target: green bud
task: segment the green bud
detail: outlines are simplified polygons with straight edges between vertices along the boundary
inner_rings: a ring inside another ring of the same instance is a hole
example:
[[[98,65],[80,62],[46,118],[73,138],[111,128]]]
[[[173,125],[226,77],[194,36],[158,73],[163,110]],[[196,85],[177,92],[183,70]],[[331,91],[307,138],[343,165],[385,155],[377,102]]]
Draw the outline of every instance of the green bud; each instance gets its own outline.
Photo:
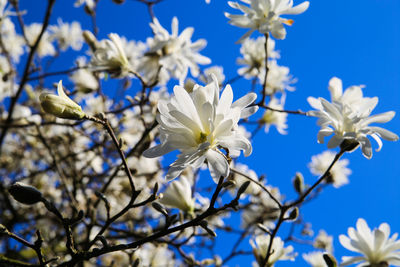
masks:
[[[304,180],[303,175],[299,172],[298,171],[293,179],[293,185],[295,190],[298,194],[302,194],[302,193],[304,190]]]
[[[10,187],[8,191],[12,195],[14,199],[21,203],[29,205],[35,204],[41,201],[42,201],[42,194],[39,190],[34,187],[17,182]]]
[[[47,93],[42,93],[39,98],[40,99],[40,103],[44,111],[55,116],[60,118],[71,119],[81,119],[85,117],[85,114],[80,106],[69,98],[63,91],[62,80],[58,84],[58,96],[53,94]]]
[[[289,214],[288,218],[286,219],[291,220],[296,220],[299,214],[299,210],[298,207],[295,207]]]

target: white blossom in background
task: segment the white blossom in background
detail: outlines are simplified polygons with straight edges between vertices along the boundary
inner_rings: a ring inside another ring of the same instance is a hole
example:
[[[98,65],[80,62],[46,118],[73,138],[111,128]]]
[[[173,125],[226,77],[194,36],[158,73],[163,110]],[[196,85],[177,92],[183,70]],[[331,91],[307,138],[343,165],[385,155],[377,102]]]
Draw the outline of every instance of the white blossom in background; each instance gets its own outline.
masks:
[[[273,267],[276,262],[279,261],[289,260],[293,261],[297,255],[297,253],[293,252],[293,248],[291,245],[284,248],[284,242],[281,238],[276,236],[273,240],[271,249],[271,253],[267,263],[267,266]],[[268,248],[270,241],[270,235],[257,235],[254,240],[249,240],[253,249],[253,253],[258,263],[259,264],[263,263],[265,258],[267,254]],[[253,263],[253,266],[259,266],[257,265]]]
[[[17,89],[13,80],[14,79],[13,77],[9,75],[11,70],[10,65],[8,61],[5,56],[0,56],[0,103],[6,97],[8,97],[14,95]]]
[[[79,22],[75,21],[71,23],[64,23],[60,17],[58,20],[58,25],[53,25],[48,28],[51,33],[50,40],[56,40],[61,50],[64,51],[70,47],[74,50],[78,51],[82,48],[83,42],[82,30]]]
[[[251,180],[248,179],[244,176],[238,173],[234,172],[233,171],[231,180],[235,181],[235,186],[229,188],[232,196],[236,196],[238,188],[246,182]],[[234,163],[234,168],[240,172],[248,176],[256,181],[259,181],[258,176],[254,170],[250,169],[247,165],[240,163],[236,163],[235,165]],[[260,188],[256,183],[252,182],[251,181],[241,198],[244,198],[246,194],[255,195],[259,193],[261,189]]]
[[[371,123],[384,123],[390,121],[394,116],[396,112],[392,111],[370,116],[378,101],[378,97],[370,98],[363,97],[362,91],[360,86],[355,86],[349,87],[342,95],[340,79],[334,78],[330,82],[330,88],[332,96],[332,102],[328,102],[325,98],[317,98],[310,97],[307,99],[310,105],[317,110],[306,113],[319,118],[317,124],[322,127],[318,134],[318,143],[324,143],[324,138],[333,134],[333,136],[327,144],[328,148],[334,148],[338,146],[345,140],[358,143],[361,147],[363,155],[368,159],[372,157],[372,147],[367,135],[370,135],[378,144],[378,152],[382,146],[382,142],[380,138],[390,141],[398,141],[398,136],[392,132],[377,126],[370,126]]]
[[[37,48],[37,53],[40,57],[51,56],[55,55],[56,51],[52,43],[51,42],[50,35],[48,31],[45,31],[43,34],[41,39]],[[36,41],[42,29],[42,24],[38,23],[32,23],[32,24],[25,26],[25,35],[28,41],[30,46],[34,46],[33,45]]]
[[[104,39],[96,43],[95,51],[92,53],[94,54],[91,61],[91,66],[93,70],[98,71],[105,71],[109,73],[113,77],[124,77],[128,75],[132,69],[130,64],[127,58],[124,46],[121,37],[117,34],[111,33],[108,35],[109,39]]]
[[[192,197],[192,192],[191,185],[187,179],[183,175],[181,177],[173,181],[167,185],[167,189],[162,193],[162,197],[159,202],[169,207],[176,208],[180,209],[181,211],[189,213],[193,213],[195,205],[195,201]]]
[[[171,29],[171,35],[166,29],[162,27],[158,20],[154,19],[150,25],[154,33],[154,38],[148,38],[147,42],[149,47],[149,49],[142,61],[139,71],[144,73],[156,70],[160,67],[168,72],[169,76],[178,79],[182,84],[188,73],[189,68],[191,73],[196,78],[199,74],[199,69],[198,64],[210,64],[211,60],[207,57],[201,55],[199,51],[205,47],[207,43],[205,39],[200,39],[195,42],[190,41],[195,28],[190,27],[186,28],[181,34],[178,34],[178,20],[175,16],[172,21]],[[155,63],[157,63],[159,67],[154,68]]]
[[[83,5],[86,5],[84,6],[90,10],[88,11],[92,11],[94,9],[95,5],[96,5],[95,0],[76,0],[74,4],[74,7],[79,7]]]
[[[162,244],[158,245],[157,246],[151,243],[146,243],[135,251],[133,258],[136,259],[140,259],[140,266],[157,266],[170,267],[179,266],[177,262],[175,261],[173,251],[169,250],[167,246]]]
[[[333,236],[328,235],[325,230],[320,230],[318,234],[313,243],[314,248],[316,248],[321,249],[330,253],[333,253]]]
[[[10,18],[6,17],[1,20],[0,25],[0,32],[2,39],[3,44],[5,49],[7,52],[16,63],[20,62],[19,61],[20,56],[24,53],[25,42],[24,38],[15,31],[15,26],[13,22],[12,22]],[[3,54],[4,52],[1,47],[0,50]]]
[[[217,79],[213,76],[213,82],[205,86],[195,85],[193,92],[189,94],[182,86],[174,86],[174,94],[169,101],[159,101],[158,108],[160,113],[157,117],[160,126],[160,134],[161,144],[146,150],[143,156],[150,157],[158,157],[175,150],[181,151],[176,161],[172,163],[166,176],[168,180],[178,176],[183,170],[189,166],[196,168],[200,167],[206,159],[213,179],[216,183],[221,176],[227,177],[229,173],[229,166],[226,157],[218,148],[222,147],[228,149],[230,157],[236,157],[240,155],[240,151],[244,151],[245,156],[250,155],[252,150],[250,141],[236,130],[239,119],[248,117],[257,111],[257,106],[247,107],[256,100],[256,94],[251,92],[233,103],[233,94],[231,86],[227,85],[220,98],[219,95],[220,90]]]
[[[249,6],[244,5],[234,2],[229,1],[228,3],[232,8],[237,9],[243,12],[243,15],[225,13],[225,16],[230,19],[229,24],[243,28],[248,28],[250,29],[245,35],[240,38],[239,42],[250,36],[256,29],[261,33],[266,34],[270,32],[276,39],[285,39],[286,35],[286,30],[282,24],[293,25],[293,20],[279,17],[282,15],[293,15],[300,14],[307,10],[309,6],[309,2],[307,1],[293,7],[293,0],[240,0],[243,2],[249,5]]]
[[[386,223],[381,224],[378,229],[371,230],[364,219],[360,218],[357,221],[355,230],[352,226],[348,230],[348,236],[342,235],[339,236],[340,243],[348,250],[362,254],[359,256],[346,256],[342,257],[342,266],[358,263],[360,264],[356,266],[400,266],[400,240],[396,240],[398,236],[397,232],[390,237],[390,226]],[[386,265],[378,265],[380,264],[388,264]]]
[[[214,66],[204,69],[204,71],[203,75],[200,75],[199,80],[205,83],[206,84],[212,82],[211,76],[214,75],[215,75],[220,86],[221,85],[222,85],[225,79],[225,76],[223,72],[223,67],[219,66]]]
[[[266,58],[265,49],[265,36],[261,36],[256,39],[249,38],[244,41],[241,45],[240,52],[242,57],[237,59],[237,64],[244,66],[238,69],[238,74],[243,76],[247,79],[251,79],[258,76],[261,70],[265,68],[265,56]],[[268,59],[275,59],[280,57],[279,52],[275,51],[275,41],[269,37],[267,46],[268,50]]]
[[[267,109],[266,110],[261,120],[265,125],[265,132],[268,133],[271,125],[274,125],[279,133],[283,135],[286,135],[287,133],[286,129],[288,128],[287,121],[287,115],[289,115],[285,112],[279,112]],[[279,99],[275,97],[272,98],[268,104],[268,107],[279,110],[284,110],[285,96],[286,95],[282,95],[281,99]]]
[[[303,259],[312,267],[326,267],[327,265],[323,257],[324,252],[316,251],[305,254],[302,254]]]
[[[296,89],[290,85],[297,81],[292,76],[288,67],[278,65],[276,60],[269,60],[268,63],[269,72],[268,70],[267,81],[265,91],[266,95],[272,95],[279,92],[284,94],[285,90],[289,91],[293,91]],[[264,83],[265,73],[265,68],[262,68],[258,76],[260,83]]]
[[[330,171],[330,176],[325,182],[332,183],[335,188],[338,188],[348,183],[348,176],[352,173],[350,169],[347,168],[349,161],[346,159],[339,159],[333,166]],[[333,161],[335,157],[336,153],[329,151],[324,151],[323,153],[316,155],[311,158],[311,162],[308,165],[309,170],[310,168],[311,173],[318,176],[323,175]]]
[[[74,72],[70,75],[70,80],[74,82],[75,86],[78,91],[88,93],[88,92],[92,92],[98,89],[99,86],[98,81],[95,76],[94,76],[92,71],[89,70],[87,62],[85,57],[78,57],[76,61],[77,66],[81,68]]]

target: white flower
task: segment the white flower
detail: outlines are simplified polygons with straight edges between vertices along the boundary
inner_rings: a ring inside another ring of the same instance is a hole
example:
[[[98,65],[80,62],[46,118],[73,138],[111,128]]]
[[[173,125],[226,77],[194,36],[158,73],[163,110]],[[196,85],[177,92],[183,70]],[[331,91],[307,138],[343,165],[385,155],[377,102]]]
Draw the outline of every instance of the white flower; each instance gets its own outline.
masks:
[[[51,42],[49,33],[46,30],[43,34],[41,39],[37,48],[37,53],[40,57],[49,56],[55,55],[56,51],[52,43]],[[25,34],[28,41],[31,46],[35,43],[42,29],[42,24],[37,23],[33,23],[28,26],[25,27]]]
[[[213,82],[203,87],[199,85],[195,85],[192,93],[189,94],[182,86],[174,86],[174,94],[169,101],[159,101],[158,106],[159,113],[157,120],[161,126],[160,131],[161,144],[147,150],[143,153],[147,157],[157,157],[175,150],[180,150],[182,153],[178,155],[178,159],[171,165],[166,177],[172,179],[178,176],[186,167],[191,166],[198,169],[206,159],[214,181],[218,181],[221,176],[226,177],[229,173],[229,166],[226,157],[219,149],[219,147],[228,149],[230,157],[236,157],[240,155],[240,150],[244,151],[245,156],[251,154],[252,149],[250,141],[237,131],[239,119],[248,117],[257,111],[257,106],[248,107],[256,98],[256,94],[251,93],[241,98],[232,104],[233,98],[232,87],[228,84],[219,99],[219,87],[217,79],[213,76]]]
[[[229,1],[228,3],[231,7],[239,10],[243,12],[243,15],[236,15],[225,13],[225,16],[230,19],[229,23],[242,28],[251,28],[239,41],[241,41],[250,36],[255,30],[259,30],[260,32],[265,34],[269,32],[277,39],[284,39],[286,36],[286,31],[283,24],[291,25],[293,24],[293,20],[281,18],[280,15],[291,15],[300,14],[307,10],[309,4],[308,0],[294,7],[293,6],[293,0],[240,0],[243,2],[250,5],[250,6],[243,5],[236,2]]]
[[[297,81],[290,75],[290,71],[288,67],[278,65],[276,60],[268,60],[268,68],[269,68],[266,85],[265,92],[268,95],[272,95],[278,92],[283,93],[285,90],[290,91],[295,91],[295,87],[289,86]],[[264,81],[265,75],[265,68],[262,68],[258,76],[261,83],[265,82]]]
[[[150,25],[155,35],[154,38],[148,38],[149,51],[146,53],[140,68],[139,67],[140,72],[148,72],[155,68],[157,72],[157,66],[154,66],[156,62],[160,66],[167,71],[170,76],[177,79],[181,82],[186,78],[189,68],[191,73],[195,77],[197,77],[199,73],[199,69],[198,64],[210,64],[211,60],[208,58],[197,53],[204,48],[207,43],[205,39],[200,39],[193,43],[192,43],[191,39],[194,29],[191,27],[186,28],[182,33],[178,35],[178,19],[174,16],[171,27],[172,29],[171,35],[165,28],[164,29],[156,18]]]
[[[51,40],[57,40],[59,44],[61,50],[64,51],[69,47],[75,50],[80,50],[82,46],[83,42],[82,30],[79,22],[74,21],[70,25],[69,23],[65,23],[60,19],[58,19],[58,26],[50,26],[49,28],[52,33],[50,37]]]
[[[381,150],[382,144],[381,138],[390,141],[398,141],[398,136],[392,132],[380,127],[370,126],[371,123],[384,123],[390,121],[395,115],[394,111],[374,115],[369,117],[378,102],[378,97],[369,98],[363,97],[360,85],[349,87],[343,94],[341,88],[341,81],[334,77],[330,82],[330,88],[332,96],[332,104],[323,98],[316,99],[312,97],[307,98],[310,105],[317,110],[306,113],[311,116],[315,116],[319,118],[317,124],[322,127],[318,134],[318,143],[324,143],[325,137],[335,134],[327,143],[328,148],[333,148],[338,146],[345,140],[356,143],[361,145],[363,155],[367,158],[372,158],[372,147],[370,141],[367,137],[369,134],[379,145],[377,151]]]
[[[131,70],[131,67],[127,58],[123,44],[120,35],[111,32],[108,36],[110,40],[106,39],[102,40],[96,44],[96,48],[94,52],[91,63],[94,70],[99,71],[106,71],[111,74],[112,77],[123,77],[128,75]]]
[[[75,119],[82,119],[85,115],[80,106],[68,97],[63,90],[62,81],[60,80],[58,84],[58,96],[53,94],[47,93],[42,93],[39,98],[40,100],[40,104],[45,111],[55,116],[60,118]]]
[[[15,62],[18,62],[20,57],[24,52],[25,41],[23,37],[21,35],[17,34],[15,30],[15,26],[11,20],[10,18],[3,18],[0,24],[0,32],[5,50],[6,50]],[[1,48],[0,51],[2,50]]]
[[[91,92],[95,90],[99,87],[98,81],[95,76],[94,76],[92,71],[91,71],[85,66],[87,65],[86,60],[84,57],[80,57],[76,60],[78,67],[82,67],[81,68],[74,72],[70,77],[70,78],[74,83],[76,87],[79,91],[87,92]]]
[[[396,240],[398,235],[397,233],[393,234],[389,239],[390,227],[386,222],[381,224],[378,229],[371,231],[364,219],[361,218],[357,220],[356,229],[350,227],[348,230],[348,237],[344,235],[339,236],[340,243],[347,249],[362,254],[361,256],[348,256],[342,257],[342,265],[348,265],[356,263],[362,263],[356,266],[378,266],[378,264],[386,263],[389,266],[400,266],[400,240]]]
[[[323,255],[324,253],[319,251],[316,251],[305,254],[302,254],[304,260],[312,267],[326,267],[327,265],[323,257]]]
[[[297,254],[293,252],[293,246],[284,247],[284,243],[280,237],[274,237],[272,245],[270,252],[272,252],[268,260],[267,265],[272,267],[279,260],[289,260],[293,261]],[[253,253],[256,259],[259,264],[263,263],[265,258],[267,254],[268,248],[270,241],[270,235],[258,235],[254,240],[250,240],[250,243],[253,248]]]
[[[192,191],[191,186],[188,180],[184,176],[180,176],[179,180],[175,180],[169,184],[166,190],[162,195],[163,195],[159,202],[167,206],[180,209],[182,211],[191,213],[194,209],[194,200],[192,197]]]
[[[333,237],[327,234],[326,231],[322,230],[320,230],[317,236],[314,241],[313,245],[315,248],[322,249],[330,253],[334,252],[333,251]]]
[[[335,188],[337,188],[348,183],[348,177],[351,173],[351,170],[347,168],[349,161],[346,159],[342,159],[337,161],[331,169],[329,177],[327,181],[328,183],[332,183]],[[312,157],[311,161],[308,166],[312,174],[316,175],[320,175],[324,174],[332,162],[335,157],[335,153],[331,151],[325,151],[322,153]]]
[[[215,75],[220,86],[224,82],[225,78],[225,76],[223,72],[223,67],[219,66],[211,66],[213,67],[206,68],[204,71],[203,76],[202,74],[199,78],[199,80],[205,83],[208,83],[212,81],[211,76],[214,75]]]
[[[265,68],[265,36],[261,36],[256,39],[249,38],[244,41],[241,46],[240,51],[242,58],[238,58],[236,62],[240,65],[245,65],[238,70],[238,74],[243,75],[245,78],[250,79],[259,75],[261,70]],[[275,51],[275,41],[269,37],[267,46],[268,52],[268,58],[279,58],[279,53]]]
[[[287,133],[286,129],[288,128],[288,125],[286,124],[287,120],[287,116],[288,114],[284,112],[279,112],[267,109],[264,114],[261,120],[265,125],[265,132],[268,133],[271,125],[275,125],[275,126],[277,130],[280,134],[286,135]],[[279,110],[283,110],[284,108],[285,96],[284,98],[284,94],[279,101],[276,97],[272,98],[268,104],[268,107]]]

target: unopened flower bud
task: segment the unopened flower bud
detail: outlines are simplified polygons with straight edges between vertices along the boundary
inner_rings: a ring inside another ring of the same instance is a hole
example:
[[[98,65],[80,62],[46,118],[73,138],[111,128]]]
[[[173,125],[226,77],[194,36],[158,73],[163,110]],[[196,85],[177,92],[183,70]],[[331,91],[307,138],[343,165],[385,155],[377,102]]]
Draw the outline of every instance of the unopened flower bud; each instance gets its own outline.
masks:
[[[97,44],[98,42],[96,38],[93,34],[92,32],[86,30],[84,31],[83,32],[83,37],[85,41],[93,51],[96,50]]]
[[[238,190],[237,195],[239,197],[244,193],[250,184],[250,181],[247,181],[243,183]]]
[[[288,218],[286,219],[291,220],[296,220],[299,214],[299,210],[298,207],[295,207],[289,214]]]
[[[40,103],[44,111],[55,116],[60,118],[71,119],[81,119],[85,117],[85,114],[80,106],[69,98],[63,91],[62,80],[58,84],[58,96],[53,94],[47,93],[42,93],[39,98],[40,99]]]
[[[10,187],[8,191],[12,195],[14,199],[21,203],[29,205],[35,204],[41,201],[42,199],[42,194],[39,190],[34,187],[17,182]]]
[[[324,255],[323,253],[323,258],[328,267],[335,267],[337,266],[337,262],[335,258],[331,255],[326,253]]]
[[[152,207],[161,213],[165,216],[168,216],[168,212],[166,210],[160,203],[154,202],[152,203]]]
[[[298,194],[302,194],[302,193],[304,190],[304,180],[303,175],[299,172],[297,172],[293,180],[293,185],[295,190]]]

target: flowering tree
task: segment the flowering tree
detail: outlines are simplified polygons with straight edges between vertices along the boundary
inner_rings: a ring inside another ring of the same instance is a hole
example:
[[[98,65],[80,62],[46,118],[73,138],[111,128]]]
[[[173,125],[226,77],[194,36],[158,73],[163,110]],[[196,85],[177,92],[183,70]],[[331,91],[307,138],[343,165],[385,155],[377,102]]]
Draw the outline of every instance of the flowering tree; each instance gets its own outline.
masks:
[[[254,266],[274,266],[290,260],[301,266],[298,247],[305,244],[309,247],[302,257],[311,267],[358,264],[362,266],[400,266],[400,242],[386,222],[371,230],[363,218],[358,219],[355,229],[350,227],[347,235],[339,235],[340,244],[351,252],[342,257],[335,256],[332,236],[322,229],[315,236],[302,211],[305,203],[317,201],[327,187],[339,188],[349,182],[349,160],[341,158],[353,151],[372,159],[372,138],[380,151],[383,141],[398,141],[398,136],[380,125],[393,119],[395,111],[374,113],[379,98],[369,97],[362,84],[344,88],[341,78],[333,77],[327,82],[331,100],[308,96],[309,111],[285,108],[286,100],[292,98],[296,80],[279,61],[285,54],[279,51],[276,40],[284,40],[295,16],[306,12],[310,5],[308,1],[295,3],[291,0],[244,0],[226,3],[226,22],[247,30],[237,42],[240,48],[237,58],[237,76],[225,77],[223,66],[211,65],[213,59],[206,56],[207,40],[193,38],[194,28],[178,26],[180,13],[170,17],[171,25],[161,23],[155,10],[159,5],[168,6],[168,0],[135,0],[135,7],[147,8],[149,20],[141,17],[150,33],[145,41],[129,40],[120,33],[116,24],[111,33],[101,32],[102,21],[97,17],[104,1],[94,0],[79,0],[68,5],[86,13],[81,22],[67,22],[55,11],[59,1],[48,0],[40,21],[28,23],[33,10],[24,9],[23,1],[0,0],[0,74],[1,124],[0,145],[0,266],[227,266],[251,258]],[[288,115],[315,120],[320,128],[312,137],[329,149],[313,157],[308,165],[310,172],[320,178],[308,182],[299,171],[282,181],[292,185],[293,198],[285,198],[280,189],[269,183],[264,175],[273,165],[258,173],[243,163],[246,157],[251,158],[256,136],[267,138],[272,126],[280,135],[288,135]],[[235,235],[232,244],[217,245],[229,235]],[[246,90],[240,94],[236,86],[240,80]],[[115,0],[112,5],[129,5],[123,1]],[[206,1],[210,9],[214,3]]]

